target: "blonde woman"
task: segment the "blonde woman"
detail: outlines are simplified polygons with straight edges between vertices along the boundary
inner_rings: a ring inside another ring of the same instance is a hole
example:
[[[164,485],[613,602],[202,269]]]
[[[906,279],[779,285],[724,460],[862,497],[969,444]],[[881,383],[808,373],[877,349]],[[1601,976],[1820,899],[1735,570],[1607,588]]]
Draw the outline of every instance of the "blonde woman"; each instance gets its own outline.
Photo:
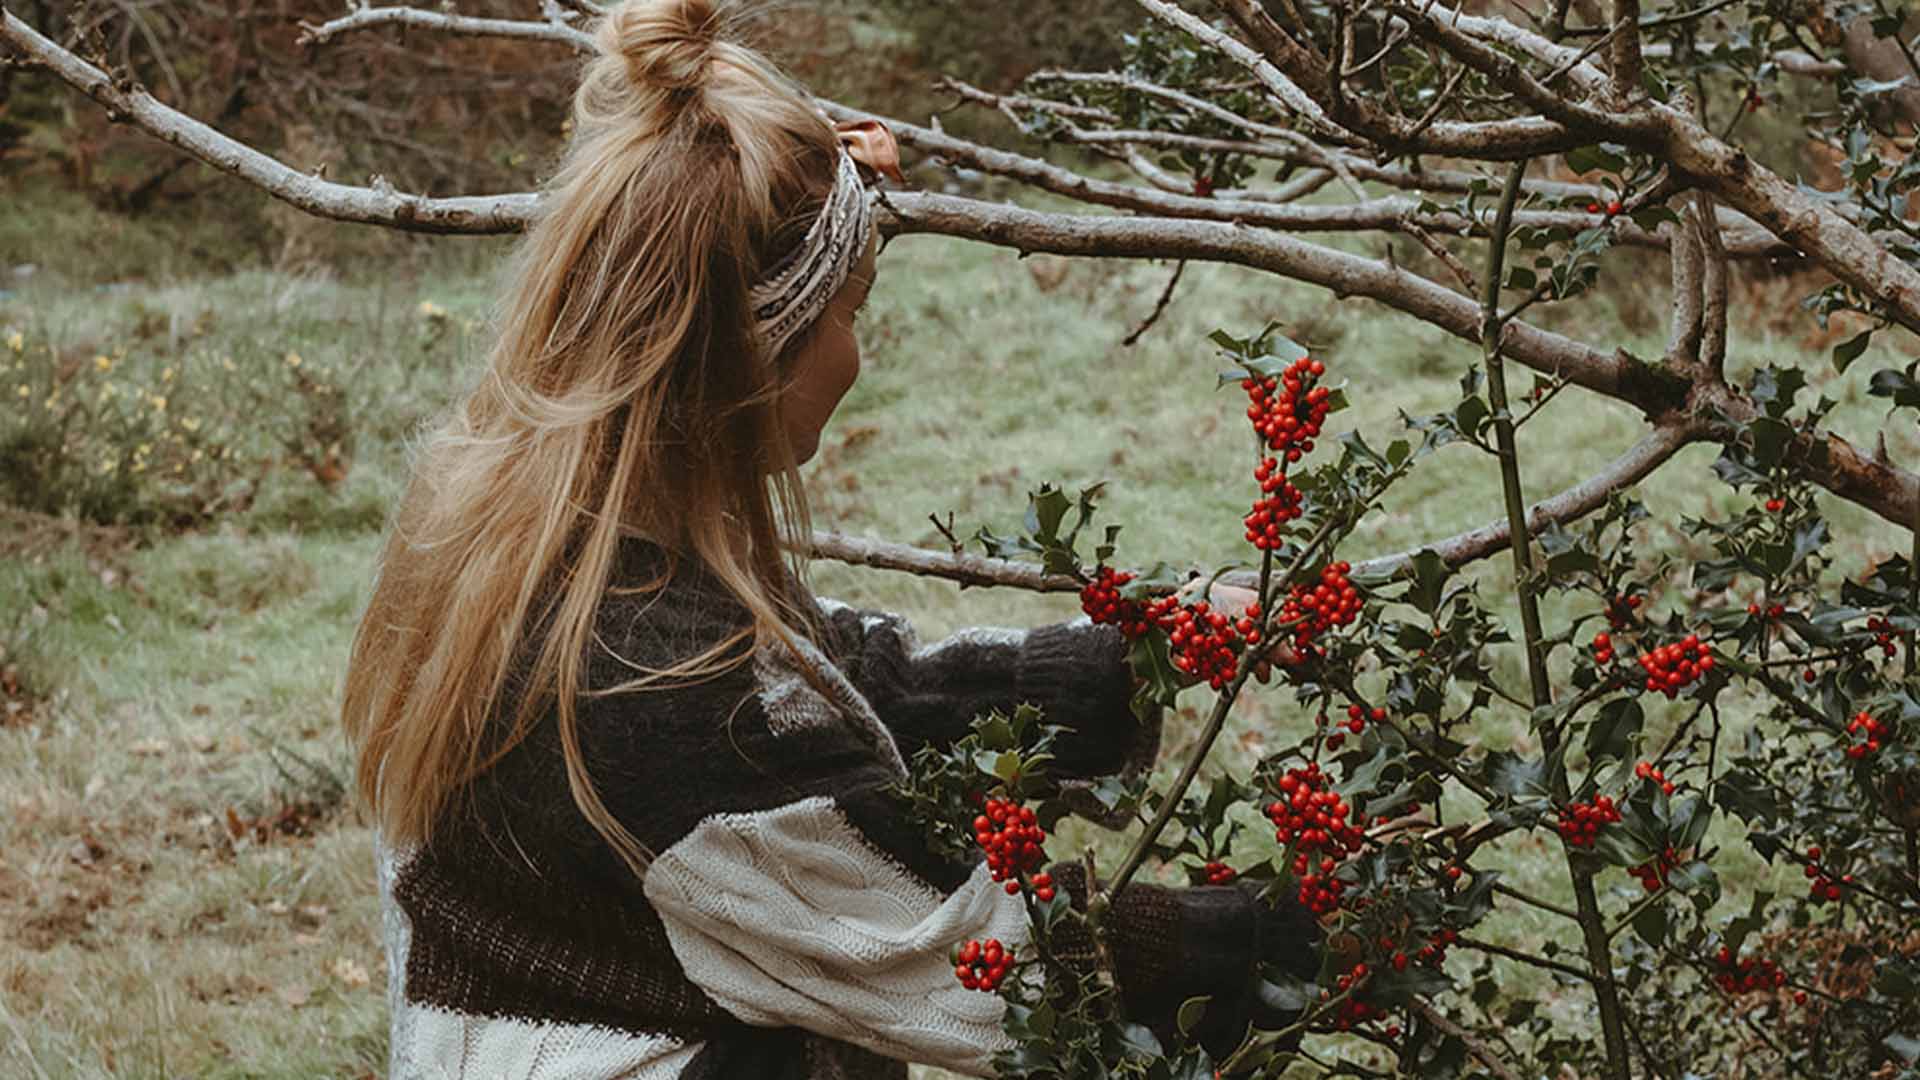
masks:
[[[1023,909],[976,866],[933,857],[886,794],[918,747],[959,737],[977,711],[1031,700],[1069,730],[1062,767],[1088,777],[1150,762],[1159,732],[1133,720],[1122,645],[1111,629],[1084,625],[970,634],[922,648],[903,621],[811,599],[784,554],[808,522],[796,473],[860,366],[853,321],[874,282],[875,238],[867,178],[893,167],[892,138],[875,124],[835,131],[800,90],[739,42],[718,0],[631,0],[606,15],[574,106],[575,138],[519,255],[486,375],[420,452],[353,647],[342,718],[359,752],[359,784],[378,821],[392,1008],[393,1077],[903,1077],[908,1060],[984,1076],[1004,1039],[999,998],[958,986],[947,955],[965,937],[1025,941]],[[1111,921],[1127,1008],[1163,1030],[1183,999],[1208,993],[1213,1041],[1230,1046],[1246,1027],[1253,957],[1277,952],[1311,968],[1313,924],[1273,915],[1234,888],[1128,890]]]

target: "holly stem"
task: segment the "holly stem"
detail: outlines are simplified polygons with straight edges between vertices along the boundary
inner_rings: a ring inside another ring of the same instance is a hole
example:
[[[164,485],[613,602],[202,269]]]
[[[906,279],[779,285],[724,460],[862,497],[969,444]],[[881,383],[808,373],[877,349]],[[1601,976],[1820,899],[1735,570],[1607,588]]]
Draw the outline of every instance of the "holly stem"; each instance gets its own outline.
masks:
[[[1659,903],[1665,903],[1665,885],[1660,890],[1650,893],[1632,906],[1618,921],[1612,928],[1606,931],[1606,937],[1609,942],[1634,921],[1641,912]]]
[[[1118,873],[1109,885],[1095,894],[1088,906],[1088,918],[1097,936],[1100,924],[1114,897],[1124,890],[1174,814],[1222,730],[1229,709],[1258,665],[1251,660],[1250,649],[1243,646],[1235,678],[1218,696],[1198,742],[1145,830],[1129,851]],[[1341,517],[1329,517],[1304,544],[1279,577],[1281,581],[1292,581],[1323,542],[1333,533]],[[1262,556],[1262,579],[1261,638],[1258,649],[1267,650],[1271,633],[1277,622],[1274,607],[1263,600],[1272,573],[1272,551],[1267,549]]]
[[[1506,248],[1529,159],[1516,160],[1507,176],[1490,235],[1482,305],[1481,335],[1496,441],[1524,639],[1526,662],[1534,707],[1539,710],[1552,704],[1527,518],[1513,423],[1507,396],[1501,345],[1506,324],[1499,311]],[[1631,1071],[1621,1002],[1612,976],[1611,949],[1590,873],[1567,852],[1567,858],[1602,1027],[1607,1056],[1607,1073],[1616,1080],[1627,1080]],[[1542,747],[1549,762],[1558,759],[1559,729],[1553,724],[1541,726]],[[1561,803],[1568,798],[1568,784],[1564,769],[1552,769],[1552,792]]]
[[[1497,882],[1492,886],[1493,891],[1510,897],[1527,904],[1577,922],[1580,916],[1572,910],[1504,884]]]
[[[1589,971],[1541,957],[1531,955],[1487,942],[1462,936],[1455,943],[1461,947],[1499,956],[1529,965],[1553,971],[1591,983],[1595,980],[1595,976]]]

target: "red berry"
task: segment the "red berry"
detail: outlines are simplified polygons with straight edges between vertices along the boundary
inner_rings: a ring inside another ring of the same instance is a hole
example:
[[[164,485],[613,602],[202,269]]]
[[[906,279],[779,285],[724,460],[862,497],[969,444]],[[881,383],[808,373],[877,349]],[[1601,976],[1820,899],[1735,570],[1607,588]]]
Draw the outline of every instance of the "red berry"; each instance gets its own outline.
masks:
[[[1623,205],[1619,200],[1609,201],[1606,211],[1609,216],[1614,216],[1622,213]]]

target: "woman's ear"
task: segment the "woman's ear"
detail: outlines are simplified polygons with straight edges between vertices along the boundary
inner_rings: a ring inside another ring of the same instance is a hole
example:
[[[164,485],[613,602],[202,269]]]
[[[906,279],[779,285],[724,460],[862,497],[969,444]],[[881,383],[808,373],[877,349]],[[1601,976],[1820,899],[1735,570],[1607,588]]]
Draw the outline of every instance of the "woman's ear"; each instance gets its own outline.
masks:
[[[836,125],[836,131],[842,144],[857,163],[898,183],[905,182],[900,166],[897,142],[891,132],[878,120],[844,121]]]

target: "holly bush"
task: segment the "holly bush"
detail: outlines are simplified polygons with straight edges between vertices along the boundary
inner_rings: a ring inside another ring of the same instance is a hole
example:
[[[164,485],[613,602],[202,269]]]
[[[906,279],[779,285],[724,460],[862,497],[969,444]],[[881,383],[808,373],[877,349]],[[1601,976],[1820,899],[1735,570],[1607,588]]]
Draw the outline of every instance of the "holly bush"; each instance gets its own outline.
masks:
[[[1027,940],[959,943],[953,958],[961,985],[1008,1000],[1000,1076],[1029,1077],[1292,1075],[1291,1069],[1358,1075],[1590,1075],[1622,1052],[1652,1075],[1911,1075],[1920,1045],[1920,833],[1920,682],[1913,678],[1920,583],[1903,557],[1855,567],[1835,557],[1817,496],[1780,458],[1781,432],[1814,422],[1825,403],[1802,406],[1797,372],[1763,369],[1748,390],[1765,408],[1714,467],[1751,504],[1732,518],[1683,522],[1716,556],[1691,566],[1691,594],[1676,591],[1676,561],[1650,543],[1647,511],[1624,493],[1579,525],[1543,528],[1527,587],[1564,596],[1564,618],[1537,631],[1544,696],[1504,684],[1498,652],[1525,646],[1438,550],[1354,565],[1340,555],[1358,524],[1389,500],[1394,482],[1496,413],[1476,372],[1449,413],[1405,419],[1406,433],[1380,449],[1335,423],[1344,399],[1323,362],[1268,329],[1251,338],[1214,335],[1252,426],[1248,559],[1196,583],[1166,567],[1120,569],[1115,526],[1091,530],[1101,488],[1035,491],[1020,535],[978,534],[989,555],[1027,557],[1079,581],[1085,614],[1128,638],[1143,714],[1195,692],[1213,696],[1204,728],[1169,787],[1108,781],[1095,791],[1105,809],[1133,817],[1127,857],[1115,868],[1082,854],[1090,887],[1078,903],[1054,883],[1046,840],[1071,808],[1047,778],[1053,732],[1035,710],[983,717],[959,745],[922,751],[904,795],[937,844],[954,854],[980,853],[1031,914]],[[1072,963],[1062,940],[1101,933],[1101,913],[1142,873],[1195,885],[1243,882],[1268,903],[1304,906],[1320,919],[1325,945],[1315,980],[1265,968],[1257,993],[1296,1020],[1283,1030],[1253,1030],[1219,1061],[1188,1039],[1210,1002],[1189,1000],[1170,1045],[1122,1011],[1111,963]],[[1251,693],[1314,718],[1311,733],[1235,776],[1211,760],[1229,707]],[[1515,987],[1523,967],[1570,999],[1607,997],[1629,1045],[1611,1048],[1604,1029]],[[1557,853],[1559,888],[1515,888],[1500,867],[1531,850]],[[1555,923],[1551,943],[1529,950],[1510,940],[1518,910]],[[1754,861],[1801,866],[1805,888],[1768,891]],[[1250,603],[1210,604],[1213,582],[1245,586]],[[1525,734],[1498,749],[1487,734],[1517,722]]]

